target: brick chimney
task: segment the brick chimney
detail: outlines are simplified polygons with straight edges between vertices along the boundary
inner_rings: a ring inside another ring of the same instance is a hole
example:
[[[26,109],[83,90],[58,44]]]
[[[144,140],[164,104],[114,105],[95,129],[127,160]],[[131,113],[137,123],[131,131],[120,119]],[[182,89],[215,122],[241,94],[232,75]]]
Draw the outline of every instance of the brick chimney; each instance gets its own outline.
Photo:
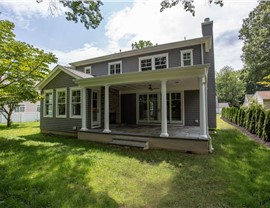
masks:
[[[210,21],[210,18],[205,18],[203,23],[201,23],[202,31],[202,35],[205,36],[213,36],[213,21]]]

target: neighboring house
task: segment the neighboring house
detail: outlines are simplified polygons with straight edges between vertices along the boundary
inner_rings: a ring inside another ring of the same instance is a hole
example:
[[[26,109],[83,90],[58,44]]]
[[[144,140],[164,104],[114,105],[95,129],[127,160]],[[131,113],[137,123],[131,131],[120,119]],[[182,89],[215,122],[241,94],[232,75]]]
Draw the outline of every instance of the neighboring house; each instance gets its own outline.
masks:
[[[120,143],[125,140],[126,144],[132,141],[136,141],[135,147],[140,142],[145,142],[148,148],[160,148],[205,153],[212,149],[208,128],[216,128],[215,77],[213,35],[213,22],[206,18],[202,25],[202,32],[203,36],[198,38],[127,51],[71,63],[71,67],[56,66],[46,79],[37,85],[37,89],[41,91],[44,98],[41,103],[41,114],[40,127],[42,132],[46,133],[75,134],[80,139],[109,143]]]
[[[249,94],[245,95],[243,106],[246,107],[247,107],[252,99],[253,95],[252,94]]]
[[[25,102],[20,103],[17,105],[16,106],[12,114],[12,122],[24,122],[39,121],[40,119],[40,102],[33,103],[25,101]],[[6,121],[5,117],[1,114],[0,115],[0,123],[6,123]]]
[[[270,91],[258,91],[254,94],[253,99],[255,100],[260,104],[266,109],[270,109]]]
[[[217,114],[221,114],[223,108],[229,107],[229,104],[227,103],[220,103],[219,104],[218,99],[216,96],[216,112]]]

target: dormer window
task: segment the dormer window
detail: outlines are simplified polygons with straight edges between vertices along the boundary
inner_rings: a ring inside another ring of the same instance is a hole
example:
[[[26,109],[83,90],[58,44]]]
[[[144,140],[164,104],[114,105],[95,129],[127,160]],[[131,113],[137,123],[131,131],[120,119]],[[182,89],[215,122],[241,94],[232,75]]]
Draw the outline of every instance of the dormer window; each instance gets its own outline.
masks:
[[[87,74],[91,74],[91,66],[86,67],[84,68],[84,72]]]
[[[144,57],[139,58],[139,71],[143,71],[154,70],[168,68],[168,54],[161,54],[152,56]]]
[[[108,64],[108,75],[112,75],[121,74],[122,72],[122,61],[117,61],[119,62],[112,62]]]
[[[193,64],[193,50],[191,49],[187,49],[189,50],[182,50],[181,53],[181,66],[192,66]]]

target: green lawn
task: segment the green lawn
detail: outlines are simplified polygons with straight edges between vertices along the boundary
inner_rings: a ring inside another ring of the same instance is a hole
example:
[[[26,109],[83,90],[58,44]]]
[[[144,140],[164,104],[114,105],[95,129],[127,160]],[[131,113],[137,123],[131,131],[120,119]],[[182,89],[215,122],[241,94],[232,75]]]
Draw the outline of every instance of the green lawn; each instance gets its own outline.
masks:
[[[208,207],[270,207],[270,150],[263,146],[256,143],[243,135],[233,127],[219,119],[217,133],[214,137],[214,153],[207,155],[196,155],[165,151],[153,150],[144,151],[114,147],[86,142],[58,136],[46,136],[39,133],[39,123],[32,123],[18,124],[8,130],[4,125],[0,125],[0,207],[100,207],[104,208],[113,207]]]

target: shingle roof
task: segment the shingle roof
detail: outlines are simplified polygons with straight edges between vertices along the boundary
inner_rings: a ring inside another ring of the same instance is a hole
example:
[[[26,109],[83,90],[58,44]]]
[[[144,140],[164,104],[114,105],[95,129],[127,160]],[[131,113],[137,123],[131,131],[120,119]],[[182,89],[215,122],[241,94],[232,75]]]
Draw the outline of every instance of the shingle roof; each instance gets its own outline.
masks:
[[[61,66],[61,67],[75,75],[76,75],[82,78],[88,78],[95,77],[89,74],[87,74],[83,72],[76,70],[73,69],[69,67],[65,66]]]
[[[270,99],[270,91],[258,91],[254,94],[256,95],[256,93],[258,97],[259,95],[263,100],[267,100]]]

